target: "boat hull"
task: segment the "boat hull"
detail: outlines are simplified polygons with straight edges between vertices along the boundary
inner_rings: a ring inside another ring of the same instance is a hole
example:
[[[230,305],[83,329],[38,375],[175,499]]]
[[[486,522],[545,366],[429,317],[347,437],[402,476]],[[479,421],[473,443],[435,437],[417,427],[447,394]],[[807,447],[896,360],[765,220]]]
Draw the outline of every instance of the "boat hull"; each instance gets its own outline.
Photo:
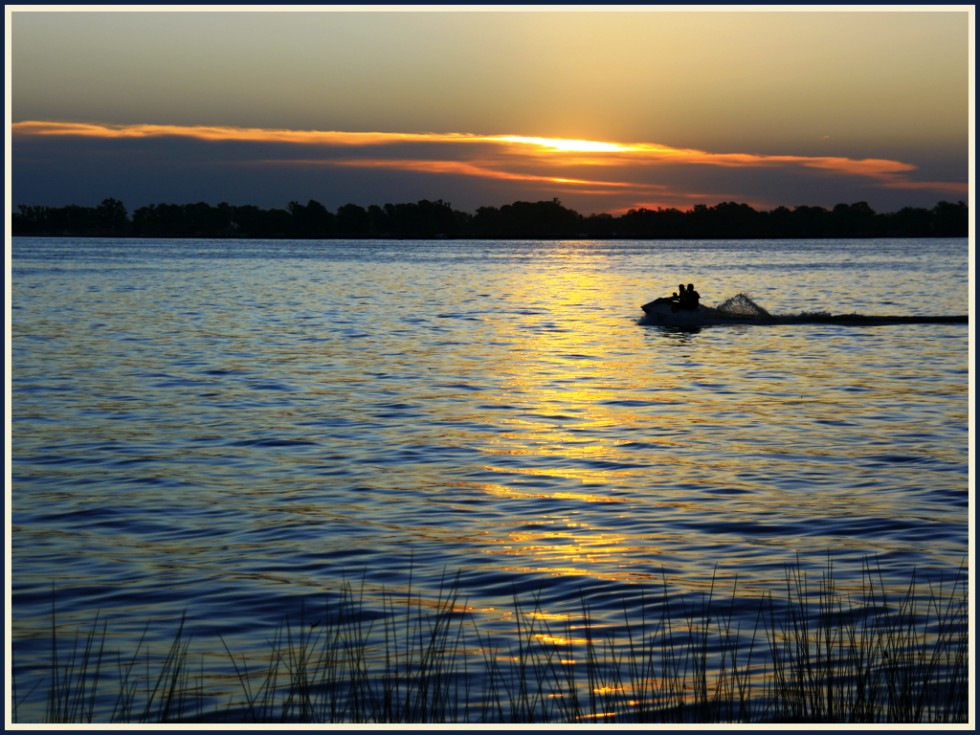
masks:
[[[695,309],[685,309],[675,308],[673,304],[656,301],[641,306],[644,312],[643,323],[667,326],[701,326],[725,323],[736,323],[738,319],[710,307],[699,306]]]

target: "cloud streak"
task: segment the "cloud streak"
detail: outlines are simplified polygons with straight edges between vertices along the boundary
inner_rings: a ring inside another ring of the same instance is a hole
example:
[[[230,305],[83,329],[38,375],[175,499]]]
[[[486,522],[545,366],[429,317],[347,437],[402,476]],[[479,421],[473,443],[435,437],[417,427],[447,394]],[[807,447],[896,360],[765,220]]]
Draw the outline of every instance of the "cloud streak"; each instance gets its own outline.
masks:
[[[688,206],[694,194],[670,183],[683,169],[712,169],[722,171],[787,172],[854,179],[874,188],[898,190],[932,190],[946,194],[966,195],[967,183],[915,180],[916,165],[896,160],[834,156],[777,155],[739,152],[715,152],[655,144],[565,139],[506,134],[365,132],[142,124],[115,124],[32,120],[12,124],[13,139],[93,139],[106,140],[186,139],[211,143],[265,144],[278,146],[279,155],[271,158],[265,148],[238,162],[254,166],[332,167],[370,171],[386,170],[432,176],[459,176],[476,179],[546,185],[561,191],[602,198],[615,196],[620,210],[650,202],[651,196],[681,207]],[[355,150],[368,154],[351,156]]]

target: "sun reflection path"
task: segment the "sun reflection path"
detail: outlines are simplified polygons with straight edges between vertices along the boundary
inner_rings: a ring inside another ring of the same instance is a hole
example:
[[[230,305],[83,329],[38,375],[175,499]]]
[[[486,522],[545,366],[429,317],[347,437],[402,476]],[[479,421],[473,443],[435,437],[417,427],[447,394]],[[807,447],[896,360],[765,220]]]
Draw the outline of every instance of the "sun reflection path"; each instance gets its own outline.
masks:
[[[480,479],[462,480],[466,487],[515,504],[515,521],[503,521],[480,538],[480,553],[497,556],[510,571],[628,582],[635,578],[634,558],[651,553],[648,540],[641,551],[617,525],[635,498],[634,489],[643,484],[646,467],[623,448],[622,425],[639,419],[639,413],[620,403],[624,360],[608,353],[610,346],[602,316],[593,311],[610,278],[586,251],[566,251],[559,267],[521,271],[508,286],[519,291],[530,312],[522,316],[524,329],[514,330],[512,320],[503,316],[501,330],[508,337],[509,359],[501,362],[497,375],[500,384],[489,401],[508,410],[488,412],[485,418],[495,428],[481,444]]]

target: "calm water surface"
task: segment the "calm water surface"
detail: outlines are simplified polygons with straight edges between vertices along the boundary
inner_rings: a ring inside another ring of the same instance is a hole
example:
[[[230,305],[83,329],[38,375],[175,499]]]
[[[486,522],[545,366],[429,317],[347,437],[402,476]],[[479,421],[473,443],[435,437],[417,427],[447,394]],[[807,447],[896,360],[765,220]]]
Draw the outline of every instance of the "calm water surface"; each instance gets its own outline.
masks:
[[[352,582],[366,597],[395,590],[433,597],[454,574],[473,614],[507,632],[515,594],[538,601],[545,616],[573,613],[587,600],[594,620],[623,613],[665,580],[682,595],[704,592],[716,572],[723,588],[737,576],[740,599],[784,586],[784,567],[795,560],[819,574],[831,556],[839,586],[859,585],[864,561],[875,557],[888,583],[903,591],[914,569],[921,580],[952,576],[968,555],[968,327],[964,325],[715,327],[686,332],[638,325],[641,304],[692,280],[709,306],[743,291],[772,313],[963,314],[969,310],[967,240],[723,242],[483,242],[125,241],[22,238],[13,242],[12,628],[21,718],[38,718],[44,706],[27,695],[48,660],[53,588],[65,631],[106,618],[116,646],[134,648],[145,627],[165,646],[184,611],[196,646],[217,653],[210,665],[227,674],[218,635],[239,651],[259,650],[279,622]]]

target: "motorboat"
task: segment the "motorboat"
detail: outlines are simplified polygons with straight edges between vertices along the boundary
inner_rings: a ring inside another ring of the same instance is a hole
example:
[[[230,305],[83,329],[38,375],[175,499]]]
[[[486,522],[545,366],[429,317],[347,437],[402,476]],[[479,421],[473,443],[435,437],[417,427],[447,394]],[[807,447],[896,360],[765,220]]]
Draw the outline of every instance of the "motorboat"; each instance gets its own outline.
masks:
[[[758,324],[771,322],[773,318],[767,311],[742,293],[728,299],[717,307],[709,307],[702,304],[684,306],[675,298],[661,297],[641,306],[644,313],[643,323],[666,326],[693,327],[721,324],[752,323]]]
[[[700,326],[738,321],[738,317],[732,314],[728,314],[720,310],[702,305],[692,308],[681,308],[674,302],[668,299],[658,299],[641,306],[644,313],[644,323],[668,326]]]
[[[737,294],[716,307],[699,306],[684,308],[674,299],[663,297],[642,305],[643,315],[639,324],[684,328],[695,328],[705,326],[747,324],[765,325],[810,324],[835,324],[849,326],[870,326],[931,323],[936,324],[968,323],[969,315],[890,315],[832,314],[825,312],[807,312],[790,315],[773,315],[744,294]]]

